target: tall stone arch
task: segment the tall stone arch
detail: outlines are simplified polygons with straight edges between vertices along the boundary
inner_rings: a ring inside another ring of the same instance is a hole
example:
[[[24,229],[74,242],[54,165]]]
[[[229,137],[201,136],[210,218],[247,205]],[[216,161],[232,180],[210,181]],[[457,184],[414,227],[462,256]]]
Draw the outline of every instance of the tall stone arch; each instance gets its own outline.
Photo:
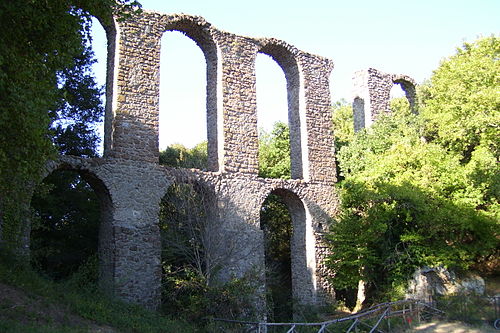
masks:
[[[296,280],[305,287],[294,292],[306,304],[320,303],[333,292],[327,282],[324,261],[327,251],[321,236],[338,207],[338,198],[333,185],[336,181],[330,106],[329,76],[333,68],[331,60],[299,50],[291,45],[275,39],[245,37],[218,30],[202,18],[188,15],[167,15],[147,11],[115,20],[109,28],[108,51],[107,99],[105,122],[105,157],[92,159],[64,156],[57,163],[79,170],[97,184],[103,183],[109,198],[104,215],[107,222],[104,234],[106,253],[103,257],[109,264],[102,274],[102,282],[108,292],[121,299],[153,309],[159,307],[161,280],[161,248],[158,218],[160,200],[170,184],[181,181],[198,182],[209,188],[215,199],[210,214],[216,222],[211,232],[226,241],[213,249],[226,259],[217,277],[223,282],[264,268],[263,234],[259,226],[260,208],[265,197],[273,191],[280,194],[292,209],[297,222],[298,252],[308,254],[296,257]],[[210,162],[209,171],[167,168],[158,165],[158,134],[160,43],[162,34],[169,30],[181,31],[196,42],[204,53],[207,64],[207,122]],[[284,71],[287,82],[290,127],[292,134],[293,180],[262,179],[258,177],[258,145],[255,79],[255,58],[260,51],[274,58]]]
[[[291,217],[292,223],[292,233],[290,241],[291,249],[291,261],[292,295],[294,300],[303,305],[308,304],[316,304],[317,292],[318,291],[316,277],[316,259],[315,246],[316,242],[312,222],[312,218],[306,205],[302,199],[295,193],[292,190],[278,187],[268,192],[266,197],[272,194],[279,196],[287,207]]]
[[[304,93],[303,81],[301,77],[301,71],[297,59],[297,49],[281,41],[274,39],[261,39],[262,47],[257,51],[270,56],[279,66],[283,71],[285,75],[287,93],[288,115],[288,123],[290,131],[291,179],[302,179],[304,166],[307,168],[307,140],[302,129],[305,126]]]
[[[160,22],[162,31],[180,31],[196,43],[203,53],[206,61],[206,78],[207,82],[206,91],[206,111],[207,135],[208,171],[219,171],[219,147],[223,140],[219,132],[218,120],[220,119],[218,101],[219,71],[221,66],[219,62],[219,51],[215,39],[214,32],[210,24],[200,17],[183,15],[179,16],[174,15],[172,16],[162,16]]]
[[[101,224],[99,234],[99,256],[100,260],[99,281],[102,290],[110,295],[132,303],[140,304],[147,308],[156,309],[160,303],[161,271],[160,253],[161,249],[158,221],[159,203],[165,190],[173,180],[173,176],[165,173],[163,169],[156,164],[144,163],[139,161],[104,158],[95,158],[91,159],[71,156],[62,156],[58,160],[49,162],[47,166],[47,174],[57,169],[73,170],[79,173],[96,191],[101,200]]]
[[[63,157],[61,159],[54,161],[48,163],[44,173],[44,178],[55,172],[62,170],[72,171],[80,175],[82,179],[90,185],[99,200],[100,210],[100,217],[98,243],[98,256],[99,260],[98,279],[99,285],[105,290],[111,290],[108,288],[114,285],[114,275],[115,259],[114,254],[115,242],[113,230],[113,225],[114,205],[112,196],[109,190],[110,184],[93,168],[82,159]]]

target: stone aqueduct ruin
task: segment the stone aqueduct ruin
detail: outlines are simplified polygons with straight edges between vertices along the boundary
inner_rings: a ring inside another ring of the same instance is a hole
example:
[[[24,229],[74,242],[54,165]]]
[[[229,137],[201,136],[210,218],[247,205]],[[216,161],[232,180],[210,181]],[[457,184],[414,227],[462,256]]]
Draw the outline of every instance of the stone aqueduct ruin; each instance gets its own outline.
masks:
[[[330,106],[329,76],[334,66],[330,60],[304,52],[280,40],[265,38],[257,39],[240,36],[218,30],[202,18],[185,15],[165,15],[146,11],[139,16],[115,22],[115,26],[107,27],[108,43],[108,63],[105,122],[104,153],[103,158],[84,158],[65,156],[48,164],[47,174],[58,169],[76,170],[93,188],[101,201],[101,221],[99,234],[100,284],[110,293],[124,300],[155,309],[160,301],[161,267],[161,248],[158,222],[159,204],[170,185],[177,183],[195,184],[213,205],[207,206],[209,218],[214,222],[211,232],[221,241],[215,243],[214,254],[224,259],[218,278],[224,281],[232,277],[239,277],[252,270],[264,271],[265,261],[263,232],[260,227],[260,211],[265,198],[272,193],[282,197],[292,216],[293,232],[291,243],[292,296],[301,304],[320,304],[334,293],[325,278],[324,259],[327,250],[322,244],[322,235],[329,222],[329,216],[335,216],[339,204],[334,185],[336,181]],[[207,126],[209,167],[207,171],[169,168],[158,165],[159,150],[158,145],[160,42],[162,34],[170,30],[181,31],[196,42],[205,55],[207,66]],[[258,147],[255,60],[258,53],[264,53],[272,57],[284,71],[287,83],[291,154],[291,180],[258,178]],[[375,103],[373,70],[369,70],[358,90],[358,98],[363,98],[368,111]],[[392,80],[413,83],[409,78],[387,76]]]
[[[370,127],[380,114],[390,112],[389,104],[390,98],[390,94],[392,87],[396,84],[400,85],[405,94],[412,112],[417,112],[417,105],[416,92],[415,88],[416,84],[414,80],[408,76],[396,74],[387,74],[372,68],[355,72],[353,80],[353,105],[354,127],[355,131],[365,128]]]

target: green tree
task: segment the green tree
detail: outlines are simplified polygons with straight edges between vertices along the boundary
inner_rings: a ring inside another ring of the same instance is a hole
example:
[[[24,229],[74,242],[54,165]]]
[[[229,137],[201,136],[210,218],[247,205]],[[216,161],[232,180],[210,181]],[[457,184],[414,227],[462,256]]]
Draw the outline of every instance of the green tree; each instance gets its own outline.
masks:
[[[160,164],[172,167],[193,168],[202,170],[207,168],[208,159],[207,150],[207,142],[205,141],[198,144],[192,148],[187,148],[181,144],[173,144],[169,146],[164,150],[160,152],[159,162]]]
[[[500,38],[495,36],[481,38],[472,43],[464,43],[462,47],[457,49],[456,54],[444,60],[439,67],[433,74],[428,84],[424,86],[423,101],[425,105],[422,111],[424,117],[428,123],[426,135],[429,139],[436,141],[448,149],[462,155],[463,161],[469,161],[473,152],[480,146],[489,148],[495,157],[499,158],[498,138],[500,119],[500,96],[499,92],[500,80]]]
[[[431,79],[420,91],[422,115],[411,114],[406,106],[398,100],[393,101],[393,114],[379,118],[372,127],[358,132],[348,144],[341,148],[338,157],[341,171],[345,179],[341,184],[342,212],[328,235],[333,253],[329,260],[334,284],[341,288],[356,288],[359,279],[368,282],[372,296],[382,297],[395,288],[404,286],[411,273],[418,267],[442,265],[449,268],[466,269],[498,253],[498,222],[500,218],[498,206],[499,189],[498,144],[494,139],[500,137],[498,127],[492,126],[499,118],[498,100],[491,91],[498,90],[498,61],[491,61],[492,56],[498,58],[498,39],[494,37],[467,44],[456,55],[443,62]]]
[[[333,130],[335,145],[335,149],[337,152],[344,146],[348,144],[352,140],[354,136],[354,132],[353,113],[352,105],[348,104],[346,100],[343,99],[333,104],[332,110]]]
[[[100,218],[99,199],[90,186],[76,172],[60,170],[53,173],[46,178],[33,197],[31,205],[34,211],[34,222],[32,227],[30,248],[32,264],[35,269],[54,279],[60,279],[67,278],[91,257],[97,255],[97,249]],[[94,278],[97,282],[97,270]]]
[[[269,311],[269,319],[275,321],[286,321],[292,319],[292,292],[291,269],[291,248],[292,220],[288,208],[279,195],[271,193],[265,200],[260,211],[260,224],[264,234],[267,298],[267,303]]]
[[[272,178],[291,179],[290,159],[290,135],[288,125],[282,122],[276,122],[273,127],[273,130],[269,133],[262,131],[259,142],[259,177]]]
[[[96,61],[92,50],[89,43],[82,54],[74,57],[74,62],[72,66],[65,68],[58,73],[58,97],[57,106],[55,110],[49,113],[51,121],[50,130],[51,139],[60,154],[88,157],[96,157],[100,139],[96,130],[96,126],[103,121],[104,110],[102,100],[102,90],[97,84],[92,70],[92,66]]]
[[[88,61],[88,54],[89,31],[91,14],[100,15],[105,21],[113,10],[127,10],[137,5],[135,1],[123,0],[116,2],[112,0],[67,1],[51,0],[47,1],[36,0],[32,1],[3,1],[0,5],[0,27],[3,32],[0,36],[0,106],[0,199],[0,237],[3,245],[12,248],[18,248],[23,234],[23,222],[29,214],[29,204],[32,186],[39,182],[45,162],[56,155],[56,151],[50,139],[53,134],[57,134],[53,142],[59,142],[61,148],[69,136],[82,134],[88,129],[80,124],[62,128],[55,122],[52,134],[49,129],[53,120],[66,118],[74,111],[71,106],[75,104],[75,100],[82,92],[80,103],[88,97],[82,88],[86,85],[82,80],[90,77],[81,75]],[[79,75],[81,84],[76,85],[73,78]],[[62,150],[70,152],[69,145]],[[89,84],[89,91],[96,87]]]

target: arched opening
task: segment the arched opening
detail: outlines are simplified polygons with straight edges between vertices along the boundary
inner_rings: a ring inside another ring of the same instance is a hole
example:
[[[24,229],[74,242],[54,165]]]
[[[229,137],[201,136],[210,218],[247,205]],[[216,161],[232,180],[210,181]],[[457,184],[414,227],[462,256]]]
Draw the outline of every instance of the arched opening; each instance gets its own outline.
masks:
[[[219,170],[218,161],[217,96],[217,52],[215,44],[201,27],[190,21],[182,21],[166,28],[161,40],[160,83],[159,147],[160,151],[160,164],[165,160],[162,156],[176,156],[177,164],[171,166],[204,169],[215,171]],[[185,161],[181,156],[197,156],[203,159],[193,165]]]
[[[257,117],[258,123],[259,149],[259,176],[266,178],[283,178],[287,179],[291,178],[290,159],[290,139],[288,121],[288,115],[286,81],[283,71],[275,61],[266,54],[258,53],[255,62],[256,74]]]
[[[160,113],[159,136],[160,151],[173,144],[182,144],[189,148],[206,140],[205,99],[204,101],[206,81],[205,73],[206,69],[204,55],[194,41],[178,31],[168,31],[163,34],[161,41],[161,56],[160,89]]]
[[[51,125],[53,142],[61,154],[88,157],[103,156],[105,95],[104,90],[106,85],[107,39],[104,29],[97,19],[93,18],[91,26],[90,39],[86,41],[85,48],[81,56],[75,57],[73,65],[58,73],[58,86],[61,91],[61,97]]]
[[[262,48],[259,52],[271,58],[258,54],[256,58],[258,127],[265,130],[259,134],[259,172],[261,176],[272,178],[299,179],[303,178],[303,151],[306,145],[302,141],[300,105],[299,101],[300,91],[300,75],[298,65],[294,56],[289,49],[281,45],[270,43]],[[267,154],[274,157],[266,157],[266,150],[274,150],[278,153]],[[285,102],[285,90],[278,88],[286,82],[286,105]],[[280,173],[268,169],[277,169],[267,166],[278,166]],[[277,65],[281,68],[284,77],[278,69]],[[261,69],[267,72],[266,74],[261,73]],[[272,124],[272,130],[268,127]]]
[[[103,28],[97,19],[92,19],[90,36],[83,35],[87,38],[82,53],[73,58],[73,63],[68,67],[58,72],[57,79],[57,84],[60,91],[57,109],[49,113],[52,121],[50,125],[52,141],[62,155],[71,155],[87,157],[102,156],[103,150],[104,132],[103,127],[105,98],[104,92],[106,69],[106,35]]]
[[[106,114],[106,108],[110,108],[111,105],[107,106],[108,100],[110,104],[112,96],[111,95],[111,86],[109,93],[107,90],[108,88],[108,71],[112,71],[114,69],[107,67],[111,64],[108,64],[108,53],[109,49],[108,42],[108,34],[99,21],[99,20],[93,17],[92,20],[91,32],[92,38],[92,50],[94,53],[94,57],[96,61],[92,66],[92,70],[95,76],[97,84],[101,87],[103,94],[101,97],[101,102],[104,107],[104,110]],[[99,121],[95,126],[95,130],[98,134],[99,138],[98,153],[99,157],[103,155],[104,147],[104,126],[105,114],[102,114]],[[110,82],[109,85],[113,85]],[[113,40],[114,36],[112,36]]]
[[[275,189],[264,200],[260,213],[260,223],[264,236],[264,247],[266,271],[266,292],[270,318],[274,320],[290,320],[298,315],[294,311],[298,305],[314,304],[316,300],[315,255],[315,243],[312,228],[311,218],[301,199],[291,191],[283,189]]]
[[[404,77],[400,77],[396,76],[393,80],[393,85],[391,89],[390,96],[390,101],[389,106],[392,112],[408,112],[417,113],[417,97],[414,83]]]
[[[264,234],[265,269],[266,281],[266,301],[268,308],[268,317],[270,321],[278,322],[283,321],[290,321],[293,317],[292,271],[291,254],[292,224],[292,219],[289,210],[282,197],[272,192],[265,200],[261,208],[260,215],[260,224]]]
[[[417,105],[415,85],[411,82],[405,79],[394,79],[394,84],[391,90],[390,96],[391,100],[390,106],[392,110],[404,110],[408,112],[417,113]]]
[[[397,113],[399,114],[409,112],[410,108],[409,102],[407,98],[406,97],[405,92],[400,84],[393,84],[392,89],[391,87],[390,94],[389,107],[391,112],[393,113]]]
[[[240,314],[238,308],[234,307],[233,300],[236,294],[231,294],[231,289],[224,289],[216,277],[220,269],[226,265],[231,253],[230,242],[224,238],[223,233],[217,231],[219,227],[216,211],[216,198],[212,189],[196,182],[176,183],[170,185],[160,204],[159,222],[162,246],[161,258],[162,272],[162,307],[164,312],[191,320],[200,320],[207,316],[213,316],[236,319]]]
[[[30,246],[32,265],[39,272],[55,280],[63,280],[71,278],[82,279],[78,284],[96,285],[97,281],[105,285],[112,275],[111,253],[110,249],[111,201],[108,193],[103,183],[94,174],[64,169],[58,169],[48,175],[36,190],[31,202],[31,206],[34,212],[34,218],[31,229]]]

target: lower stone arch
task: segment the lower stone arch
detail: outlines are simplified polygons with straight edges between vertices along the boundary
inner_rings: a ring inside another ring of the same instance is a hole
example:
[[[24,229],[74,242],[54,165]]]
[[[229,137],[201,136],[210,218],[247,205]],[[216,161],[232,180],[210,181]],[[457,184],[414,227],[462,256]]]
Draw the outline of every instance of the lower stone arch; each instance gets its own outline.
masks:
[[[226,265],[230,255],[224,252],[224,245],[227,241],[219,230],[216,197],[212,184],[203,181],[180,171],[179,173],[174,172],[174,181],[167,185],[160,203],[159,218],[159,225],[161,238],[162,286],[161,296],[163,305],[176,304],[181,304],[176,297],[180,294],[176,288],[181,288],[183,293],[194,292],[189,289],[190,283],[182,284],[177,283],[185,277],[182,271],[209,287],[219,284],[217,273],[222,266]],[[229,314],[225,313],[224,304],[211,304],[211,314],[229,318]],[[165,310],[174,315],[186,310],[164,306]],[[173,284],[169,282],[176,280]]]
[[[306,205],[302,199],[295,193],[291,190],[283,188],[277,188],[270,191],[266,197],[268,198],[272,195],[279,197],[282,203],[287,207],[291,220],[290,249],[291,292],[292,298],[294,316],[297,312],[299,306],[306,305],[311,305],[316,303],[316,272],[315,249],[315,238],[312,225],[312,218]],[[261,229],[266,228],[262,224],[262,211],[261,214]],[[264,230],[264,238],[266,233]],[[268,260],[266,257],[266,265]]]
[[[97,238],[97,251],[99,263],[98,266],[98,281],[101,288],[106,291],[113,284],[114,268],[114,253],[112,225],[113,219],[113,205],[110,193],[103,180],[94,172],[80,164],[77,160],[73,161],[60,161],[55,161],[49,162],[42,179],[46,180],[50,176],[57,172],[73,172],[76,174],[91,187],[96,196],[99,203],[99,226]],[[28,245],[31,243],[32,230],[31,232],[31,225],[28,229],[27,241]],[[69,184],[72,189],[76,188],[76,184]]]

